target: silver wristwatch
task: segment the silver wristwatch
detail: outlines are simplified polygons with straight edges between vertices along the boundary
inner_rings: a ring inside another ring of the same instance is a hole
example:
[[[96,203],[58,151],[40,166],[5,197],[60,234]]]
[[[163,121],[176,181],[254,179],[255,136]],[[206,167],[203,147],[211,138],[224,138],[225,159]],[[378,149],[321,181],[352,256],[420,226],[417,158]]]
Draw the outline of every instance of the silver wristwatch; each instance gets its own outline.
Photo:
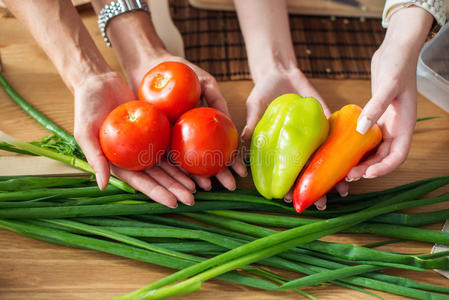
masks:
[[[120,15],[124,13],[141,10],[149,13],[149,9],[147,3],[143,0],[117,0],[111,2],[102,9],[101,10],[98,16],[98,25],[101,31],[105,41],[110,48],[111,44],[107,36],[106,32],[106,28],[109,21],[115,17]]]

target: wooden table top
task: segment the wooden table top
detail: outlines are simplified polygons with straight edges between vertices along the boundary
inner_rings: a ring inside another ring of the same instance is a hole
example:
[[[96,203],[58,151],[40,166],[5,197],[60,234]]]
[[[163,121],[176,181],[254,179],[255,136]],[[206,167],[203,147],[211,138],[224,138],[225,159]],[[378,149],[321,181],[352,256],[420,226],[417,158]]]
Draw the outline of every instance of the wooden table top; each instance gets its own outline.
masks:
[[[0,299],[33,299],[105,299],[122,294],[141,287],[171,273],[169,269],[93,251],[67,248],[29,239],[8,231],[0,230]],[[0,30],[0,53],[6,78],[25,98],[66,130],[73,131],[73,97],[63,84],[60,78],[46,56],[35,44],[23,27],[13,18],[2,16]],[[351,191],[356,193],[383,189],[427,177],[447,174],[449,169],[449,116],[430,102],[419,96],[419,116],[443,115],[445,118],[423,122],[417,125],[409,157],[403,165],[391,174],[377,179],[360,181],[351,184]],[[363,104],[370,97],[370,83],[366,81],[311,80],[333,110],[349,103]],[[203,285],[201,291],[189,295],[189,299],[280,299],[296,299],[298,294],[291,292],[268,292],[212,280]],[[16,106],[4,93],[0,91],[0,129],[18,138],[29,141],[37,139],[48,134]],[[221,82],[220,87],[229,104],[233,119],[239,129],[243,128],[245,117],[245,100],[252,87],[252,83],[247,81]],[[313,287],[304,289],[320,299],[358,299],[370,296],[331,285],[324,287]],[[83,19],[112,68],[120,69],[111,49],[103,44],[92,13],[84,12]],[[386,273],[404,276],[427,283],[448,286],[448,280],[433,271],[422,273],[411,271],[397,270]],[[336,234],[324,240],[362,244],[386,239],[370,235]],[[432,245],[426,243],[408,242],[384,246],[379,249],[406,252],[429,252]],[[402,297],[376,292],[385,299],[401,299]],[[238,182],[240,186],[250,186],[250,178]],[[449,204],[432,205],[432,209],[449,208]],[[427,227],[437,230],[441,229],[441,224],[435,224]],[[0,174],[6,171],[4,165],[0,164]],[[420,208],[413,211],[422,211],[430,208]]]

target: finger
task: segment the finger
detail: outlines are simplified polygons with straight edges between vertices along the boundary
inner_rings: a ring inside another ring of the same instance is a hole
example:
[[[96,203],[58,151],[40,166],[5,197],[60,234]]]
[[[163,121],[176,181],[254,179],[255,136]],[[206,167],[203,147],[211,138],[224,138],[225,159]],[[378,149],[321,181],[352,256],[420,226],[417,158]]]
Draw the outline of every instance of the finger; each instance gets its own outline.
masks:
[[[264,111],[259,102],[253,95],[254,91],[250,94],[250,95],[247,101],[246,106],[247,111],[246,114],[246,124],[243,130],[241,135],[242,139],[246,140],[250,140],[253,132],[257,124],[262,116]]]
[[[154,167],[145,170],[145,172],[159,184],[164,187],[170,192],[175,195],[178,200],[185,204],[190,206],[194,204],[194,198],[192,194],[188,189],[178,182],[171,177],[160,168],[158,167]]]
[[[349,192],[349,187],[348,183],[344,181],[339,181],[341,182],[337,183],[335,187],[338,193],[341,197],[344,197],[348,196]]]
[[[193,193],[195,192],[195,182],[192,180],[180,170],[175,166],[171,164],[166,160],[162,159],[159,163],[160,168],[163,170],[169,175],[176,180],[190,191]]]
[[[207,191],[211,190],[212,186],[211,185],[211,181],[209,178],[201,176],[196,175],[192,175],[192,177],[196,183],[197,183],[199,187],[206,191]]]
[[[397,90],[395,84],[389,84],[381,88],[377,89],[377,91],[364,107],[358,119],[357,124],[356,130],[361,134],[365,134],[378,120],[386,110],[390,104],[396,96]]]
[[[234,178],[231,172],[227,168],[224,170],[219,172],[216,176],[216,177],[221,184],[227,189],[231,191],[235,190],[236,188],[236,183]]]
[[[299,91],[299,94],[303,96],[304,97],[313,97],[319,101],[323,109],[325,115],[328,119],[330,117],[331,113],[329,109],[324,101],[321,96],[312,84],[308,81],[306,77],[304,75],[304,79],[300,81],[300,83],[298,87]]]
[[[293,200],[293,189],[294,188],[290,189],[288,193],[284,196],[284,201],[287,203],[291,203]]]
[[[314,203],[317,209],[321,211],[326,209],[326,204],[327,200],[326,196],[322,196],[321,198]]]
[[[366,169],[364,177],[367,178],[373,178],[385,175],[391,172],[399,166],[406,160],[410,146],[411,142],[411,135],[404,134],[396,138],[392,141],[390,151],[388,155],[383,159],[379,162],[370,166]]]
[[[366,171],[370,166],[375,164],[383,160],[388,154],[390,150],[391,143],[391,139],[386,139],[388,140],[384,140],[377,150],[376,153],[350,170],[350,171],[347,175],[345,180],[348,182],[356,181],[363,177],[364,176]]]
[[[243,161],[243,158],[239,155],[237,155],[234,160],[231,166],[234,171],[241,177],[246,177],[248,174],[247,169]]]
[[[88,131],[84,131],[75,130],[75,136],[76,140],[81,148],[86,157],[87,161],[94,171],[96,179],[98,186],[101,190],[105,189],[108,184],[110,175],[109,163],[107,159],[104,155],[101,149],[97,136]]]
[[[162,186],[144,172],[129,171],[119,168],[113,165],[111,168],[114,174],[121,179],[125,181],[133,187],[145,194],[150,198],[156,202],[160,203],[166,206],[173,208],[177,208],[177,200],[174,194],[170,192]]]
[[[209,80],[205,81],[202,85],[202,89],[204,98],[205,98],[208,105],[208,106],[219,110],[229,116],[229,112],[226,101],[221,93],[221,92],[217,83],[214,79]]]

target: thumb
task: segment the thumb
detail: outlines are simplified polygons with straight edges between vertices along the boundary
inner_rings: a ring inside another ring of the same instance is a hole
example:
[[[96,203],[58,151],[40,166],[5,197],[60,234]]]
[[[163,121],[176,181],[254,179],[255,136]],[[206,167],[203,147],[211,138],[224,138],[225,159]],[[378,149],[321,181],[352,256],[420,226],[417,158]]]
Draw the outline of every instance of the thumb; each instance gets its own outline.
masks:
[[[89,164],[95,172],[97,184],[102,191],[107,185],[109,181],[110,172],[109,165],[108,161],[102,152],[98,138],[91,132],[85,131],[77,132],[75,129],[75,136],[77,141],[84,153]]]
[[[383,88],[379,89],[374,93],[372,97],[365,106],[363,110],[358,119],[357,124],[356,130],[361,134],[365,134],[378,120],[383,114],[396,96],[396,89],[394,85],[388,85]]]
[[[216,109],[224,113],[229,116],[229,111],[227,105],[227,103],[225,99],[221,93],[218,85],[215,80],[211,80],[211,81],[203,84],[203,91],[202,91],[208,105],[208,106]]]
[[[263,113],[263,108],[262,110],[261,104],[262,102],[257,100],[257,99],[251,97],[251,95],[250,94],[250,98],[248,98],[246,106],[247,111],[246,114],[246,124],[243,130],[241,135],[242,139],[246,140],[250,140],[254,130],[261,117]]]

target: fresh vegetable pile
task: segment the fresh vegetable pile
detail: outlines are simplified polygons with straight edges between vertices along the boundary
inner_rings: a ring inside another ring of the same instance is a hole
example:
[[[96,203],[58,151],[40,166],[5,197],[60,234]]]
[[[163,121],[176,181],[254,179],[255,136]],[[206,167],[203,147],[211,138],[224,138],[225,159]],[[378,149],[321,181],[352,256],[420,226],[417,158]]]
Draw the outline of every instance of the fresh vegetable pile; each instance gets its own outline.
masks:
[[[284,197],[297,180],[293,195],[294,207],[299,214],[327,193],[355,167],[364,156],[376,147],[382,140],[382,132],[376,124],[363,135],[356,131],[357,121],[362,109],[356,105],[346,105],[340,110],[332,114],[327,121],[320,103],[312,97],[302,97],[296,94],[285,94],[275,99],[268,107],[254,131],[251,143],[251,168],[255,185],[259,193],[268,199]],[[311,162],[296,180],[309,158]]]
[[[191,174],[203,176],[214,176],[228,166],[232,161],[238,147],[238,133],[230,118],[221,112],[213,108],[193,108],[199,104],[201,89],[199,79],[193,70],[182,62],[162,62],[149,71],[144,77],[139,88],[139,95],[140,101],[132,101],[121,105],[114,109],[106,118],[100,130],[100,143],[103,151],[109,161],[120,168],[137,171],[146,169],[155,165],[165,153],[170,143],[169,155],[173,162],[182,167]],[[170,123],[175,123],[171,134]]]
[[[305,209],[299,217],[294,208],[276,200],[268,200],[254,190],[241,190],[230,192],[196,192],[194,206],[179,205],[175,210],[153,202],[144,195],[135,191],[125,183],[113,177],[106,190],[100,191],[92,179],[77,177],[52,178],[28,177],[0,177],[0,227],[33,238],[56,244],[100,251],[180,270],[141,289],[115,299],[161,299],[198,290],[204,281],[215,278],[265,290],[293,290],[310,299],[315,298],[299,288],[307,286],[332,283],[372,295],[366,288],[383,291],[419,299],[448,299],[449,287],[426,284],[405,278],[381,273],[383,269],[394,268],[422,271],[433,269],[449,270],[449,252],[420,255],[413,255],[374,250],[382,244],[410,240],[449,245],[449,233],[417,228],[423,225],[439,222],[449,218],[449,210],[433,211],[422,214],[406,214],[395,211],[449,201],[449,195],[434,191],[449,184],[449,175],[425,179],[382,191],[344,197],[328,195],[328,211]],[[44,156],[70,164],[86,171],[92,172],[88,164],[80,157],[38,144],[20,142],[0,131],[0,139],[8,143],[0,145],[2,149]],[[336,232],[369,233],[395,238],[386,242],[361,246],[348,244],[324,242],[317,239]],[[295,117],[296,111],[307,109],[317,112],[315,122],[324,125],[318,131],[326,135],[326,126],[313,100],[302,99],[301,105],[274,118]],[[15,93],[0,73],[0,83],[15,100],[20,102],[33,115],[37,115],[35,110]],[[61,130],[52,130],[62,142],[76,149],[73,138]],[[338,144],[338,140],[328,138],[316,153]],[[334,123],[331,118],[330,136],[342,127],[335,126],[340,118],[336,112]],[[279,269],[297,272],[298,276],[286,277],[277,273]],[[43,124],[51,128],[57,128],[50,120],[41,118]],[[278,132],[268,135],[277,139],[285,137]],[[311,155],[315,151],[301,145],[303,150]],[[314,141],[316,149],[325,138]],[[261,171],[260,176],[273,176],[268,172]],[[266,193],[274,193],[276,188],[272,186]],[[348,107],[339,112],[357,109]],[[303,138],[313,138],[305,132]],[[366,143],[360,153],[369,148]],[[438,196],[426,197],[431,192]],[[265,155],[261,146],[259,155]],[[302,168],[306,158],[299,162]],[[335,173],[335,180],[342,176]],[[268,129],[262,126],[258,132]]]
[[[379,290],[420,299],[448,299],[449,287],[424,284],[405,278],[385,274],[379,271],[389,268],[409,269],[419,271],[438,269],[449,270],[449,253],[445,252],[415,256],[372,249],[385,243],[362,246],[318,241],[320,237],[340,231],[351,233],[371,233],[395,238],[384,243],[408,240],[449,244],[449,233],[414,227],[449,219],[449,210],[415,214],[393,213],[397,210],[448,201],[449,196],[422,198],[429,192],[449,183],[449,175],[419,181],[385,191],[356,195],[351,198],[330,197],[328,211],[305,210],[304,214],[314,218],[298,217],[292,208],[280,202],[266,200],[252,191],[220,192],[197,192],[195,206],[181,205],[174,210],[152,202],[142,193],[128,194],[112,186],[101,192],[90,179],[82,178],[40,178],[36,177],[0,178],[0,227],[40,240],[67,246],[96,250],[181,270],[140,290],[116,299],[158,299],[198,290],[204,281],[215,278],[261,289],[274,290],[292,289],[311,298],[299,288],[329,282],[367,293],[364,288]],[[287,278],[276,273],[279,268],[299,273],[297,277]],[[354,212],[346,213],[347,202],[355,204]],[[266,227],[293,228],[279,232]],[[377,204],[361,208],[360,204],[371,203],[374,199]],[[23,188],[17,192],[18,184]]]

